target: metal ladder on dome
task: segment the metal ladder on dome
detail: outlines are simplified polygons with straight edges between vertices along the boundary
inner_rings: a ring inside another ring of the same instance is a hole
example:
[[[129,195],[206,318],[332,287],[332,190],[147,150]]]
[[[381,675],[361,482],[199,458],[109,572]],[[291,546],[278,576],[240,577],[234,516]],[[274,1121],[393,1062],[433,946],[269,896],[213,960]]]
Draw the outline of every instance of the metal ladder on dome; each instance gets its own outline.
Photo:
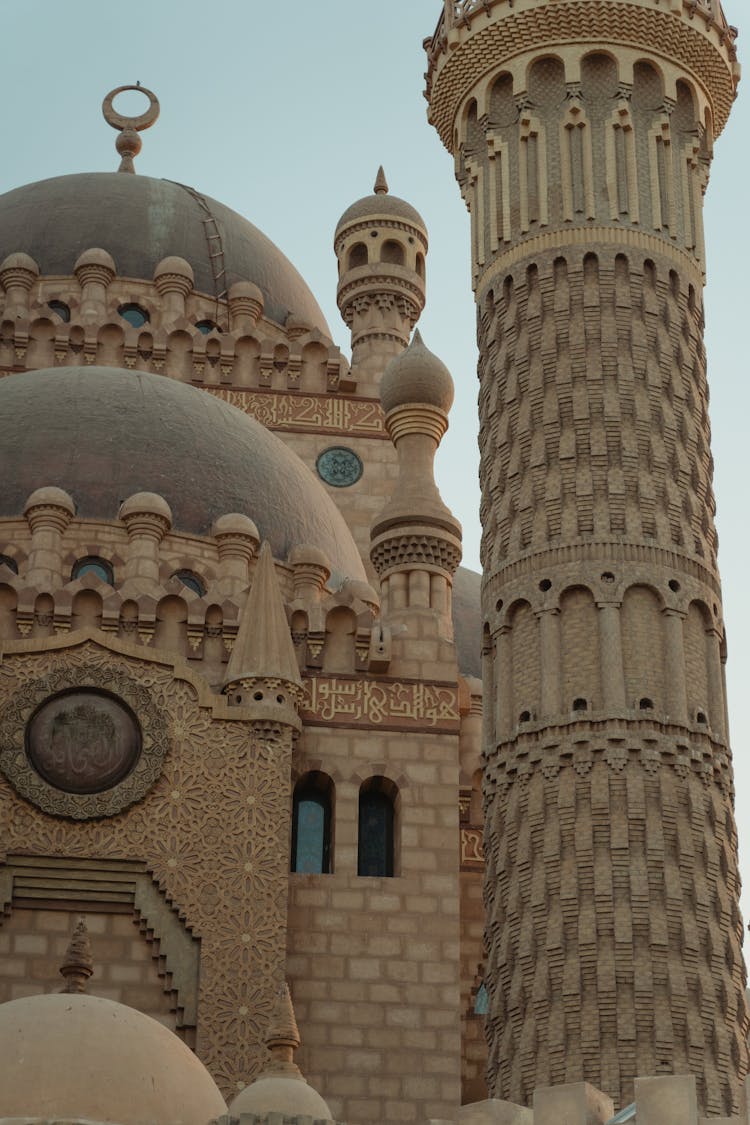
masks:
[[[220,325],[220,302],[227,299],[226,270],[223,243],[220,231],[215,217],[211,211],[205,198],[192,187],[175,181],[171,181],[184,190],[195,200],[203,213],[202,221],[208,249],[208,255],[211,268],[214,288],[215,308],[214,322],[223,330],[228,330],[228,325]]]

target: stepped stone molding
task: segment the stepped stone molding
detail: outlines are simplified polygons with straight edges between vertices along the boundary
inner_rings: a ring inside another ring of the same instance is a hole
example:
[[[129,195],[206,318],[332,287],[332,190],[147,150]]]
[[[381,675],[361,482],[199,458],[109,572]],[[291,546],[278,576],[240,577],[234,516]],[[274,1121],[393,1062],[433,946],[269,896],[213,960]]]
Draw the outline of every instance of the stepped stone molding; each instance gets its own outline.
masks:
[[[19,904],[26,907],[58,901],[63,909],[68,907],[72,899],[83,909],[95,912],[97,908],[115,903],[132,905],[141,931],[150,942],[156,943],[161,975],[166,980],[165,992],[174,993],[178,1028],[195,1028],[197,1021],[199,962],[199,944],[185,927],[184,922],[140,862],[123,860],[65,859],[8,855],[0,866],[0,919]]]

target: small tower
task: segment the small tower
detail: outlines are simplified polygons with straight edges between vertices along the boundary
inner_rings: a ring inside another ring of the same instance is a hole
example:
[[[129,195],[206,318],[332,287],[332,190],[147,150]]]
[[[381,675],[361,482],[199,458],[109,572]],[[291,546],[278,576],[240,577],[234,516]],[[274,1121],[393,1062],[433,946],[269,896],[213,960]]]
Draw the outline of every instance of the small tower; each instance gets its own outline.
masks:
[[[484,748],[489,1086],[491,1097],[530,1104],[535,1088],[585,1081],[604,1090],[620,1106],[633,1100],[635,1076],[694,1074],[702,1115],[725,1118],[740,1110],[749,1059],[736,834],[722,671],[725,642],[716,551],[702,301],[704,267],[702,206],[716,136],[727,121],[739,77],[734,37],[716,0],[447,0],[434,35],[427,41],[429,117],[455,160],[456,176],[471,217],[473,278],[478,318],[485,691],[489,737]]]
[[[301,729],[296,707],[302,695],[302,686],[295,653],[268,542],[264,541],[261,547],[249,595],[243,610],[237,635],[228,664],[224,690],[232,704],[248,708],[252,711],[255,724],[261,727]]]
[[[339,272],[337,300],[342,317],[351,330],[352,374],[357,380],[359,391],[377,391],[377,383],[388,361],[405,348],[425,304],[425,259],[428,247],[427,230],[423,219],[410,204],[390,194],[382,167],[378,171],[373,194],[357,201],[344,212],[336,228],[334,243]]]
[[[88,932],[84,918],[80,918],[74,929],[62,964],[59,970],[65,981],[65,985],[61,992],[74,994],[85,993],[88,980],[93,974],[93,963]]]
[[[403,635],[395,629],[394,655],[409,660],[409,641],[429,638],[452,641],[451,590],[453,576],[461,558],[461,526],[441,499],[434,479],[433,460],[448,425],[448,413],[453,400],[453,381],[445,365],[425,347],[418,330],[410,346],[387,366],[380,387],[386,427],[398,453],[399,475],[393,496],[371,527],[371,560],[381,580],[382,616],[387,625],[407,624]]]

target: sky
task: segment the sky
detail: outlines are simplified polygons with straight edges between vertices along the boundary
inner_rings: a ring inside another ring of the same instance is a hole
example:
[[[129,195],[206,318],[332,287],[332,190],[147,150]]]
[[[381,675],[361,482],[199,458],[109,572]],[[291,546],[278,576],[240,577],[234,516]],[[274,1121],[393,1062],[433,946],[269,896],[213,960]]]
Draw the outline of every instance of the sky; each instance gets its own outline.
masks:
[[[143,149],[135,165],[140,173],[187,183],[247,216],[283,250],[305,278],[326,315],[335,342],[349,355],[349,335],[335,307],[336,263],[331,243],[338,218],[351,202],[371,192],[378,165],[384,164],[391,191],[418,207],[428,226],[427,305],[419,325],[426,344],[450,367],[457,389],[451,424],[438,457],[438,480],[444,499],[464,524],[464,564],[479,570],[476,338],[470,279],[468,217],[453,176],[453,161],[426,120],[423,38],[433,33],[441,8],[441,0],[315,0],[128,0],[128,4],[75,0],[64,10],[49,0],[0,0],[4,47],[1,79],[4,95],[0,191],[54,175],[116,169],[115,134],[101,116],[101,99],[114,87],[139,82],[155,91],[162,105],[158,123],[142,135]],[[750,235],[745,207],[750,189],[750,90],[742,86],[730,122],[718,142],[706,207],[708,278],[706,308],[717,519],[729,649],[728,684],[746,915],[750,918],[750,705],[750,550],[748,483],[750,476],[750,368],[744,328],[750,329]],[[723,0],[727,19],[742,28],[741,0]],[[136,95],[116,102],[121,113],[139,113],[145,100]]]

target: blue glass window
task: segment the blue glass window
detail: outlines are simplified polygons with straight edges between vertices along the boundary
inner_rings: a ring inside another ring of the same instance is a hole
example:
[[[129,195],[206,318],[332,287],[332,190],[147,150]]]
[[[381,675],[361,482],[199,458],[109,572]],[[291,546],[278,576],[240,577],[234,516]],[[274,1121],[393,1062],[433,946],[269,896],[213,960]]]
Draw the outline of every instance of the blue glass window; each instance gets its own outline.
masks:
[[[11,557],[4,554],[0,554],[0,566],[5,566],[14,573],[18,575],[18,566],[15,560]]]
[[[394,873],[394,809],[392,797],[381,787],[385,782],[385,778],[373,778],[363,784],[359,798],[358,865],[358,876],[370,876],[391,877]]]
[[[143,308],[133,302],[119,306],[118,311],[119,315],[131,325],[136,328],[143,327],[149,320],[149,315]]]
[[[95,574],[104,582],[110,585],[114,585],[114,579],[113,570],[111,564],[104,559],[94,556],[88,556],[77,560],[72,569],[71,578],[73,580],[80,578],[89,573]]]
[[[297,873],[316,874],[326,874],[331,872],[331,798],[332,782],[323,773],[313,773],[302,779],[295,788],[293,808],[292,835],[292,871]]]
[[[203,583],[199,577],[191,571],[187,570],[179,570],[172,576],[179,580],[183,585],[201,597],[205,594],[205,588]]]
[[[489,998],[486,984],[482,982],[476,992],[474,1006],[474,1013],[478,1015],[484,1015],[488,1014],[489,1006]]]
[[[202,320],[204,321],[197,322],[195,327],[201,334],[206,335],[215,330],[218,330],[218,326],[212,320]]]
[[[48,305],[49,309],[55,313],[65,323],[69,322],[71,316],[69,306],[60,300],[49,300]]]

